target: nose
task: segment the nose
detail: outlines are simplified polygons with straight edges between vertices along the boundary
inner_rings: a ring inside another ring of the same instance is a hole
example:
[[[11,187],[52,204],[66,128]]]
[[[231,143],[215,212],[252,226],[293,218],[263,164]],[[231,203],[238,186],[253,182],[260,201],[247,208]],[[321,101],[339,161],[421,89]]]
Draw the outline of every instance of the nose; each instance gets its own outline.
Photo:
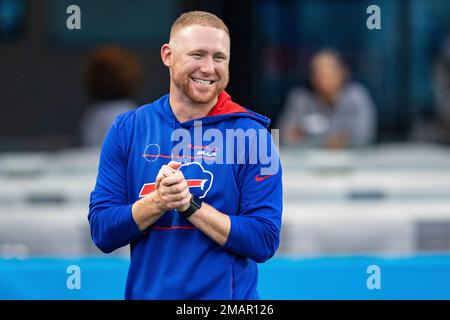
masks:
[[[205,74],[213,74],[214,72],[214,62],[212,58],[213,57],[209,57],[205,59],[203,59],[202,64],[200,68],[200,71]]]

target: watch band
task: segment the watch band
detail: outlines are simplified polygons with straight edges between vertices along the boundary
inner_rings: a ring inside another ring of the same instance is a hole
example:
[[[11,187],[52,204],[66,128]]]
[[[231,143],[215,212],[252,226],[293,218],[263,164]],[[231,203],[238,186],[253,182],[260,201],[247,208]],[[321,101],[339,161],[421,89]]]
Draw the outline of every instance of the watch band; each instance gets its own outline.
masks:
[[[186,210],[181,212],[179,211],[177,212],[181,215],[186,218],[190,217],[193,214],[200,208],[202,204],[202,200],[201,200],[196,196],[192,195],[190,202],[190,206]]]

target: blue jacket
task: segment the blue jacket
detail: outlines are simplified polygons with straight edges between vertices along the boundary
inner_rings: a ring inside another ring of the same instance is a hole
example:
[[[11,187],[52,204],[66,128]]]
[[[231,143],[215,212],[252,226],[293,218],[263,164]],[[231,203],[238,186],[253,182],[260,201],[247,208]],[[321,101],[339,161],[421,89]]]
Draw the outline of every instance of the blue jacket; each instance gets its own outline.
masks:
[[[249,135],[245,141],[245,152],[237,149],[238,144],[213,143],[206,138],[183,144],[185,148],[177,153],[174,148],[181,139],[172,141],[171,134],[177,129],[184,129],[193,136],[200,120],[203,132],[211,128],[218,129],[225,138],[228,129],[256,130],[267,131],[270,119],[235,104],[226,92],[222,92],[216,105],[206,117],[181,123],[174,116],[167,94],[154,102],[118,116],[110,128],[103,144],[95,188],[91,194],[88,218],[94,243],[104,252],[108,253],[130,243],[131,257],[125,295],[125,299],[259,299],[257,288],[258,272],[256,263],[261,263],[272,257],[278,247],[282,212],[282,196],[281,165],[276,173],[268,175],[261,174],[261,170],[267,163],[258,158],[256,162],[250,159],[251,153],[259,144],[258,139]],[[220,246],[197,229],[186,219],[173,210],[167,212],[145,231],[141,232],[133,219],[131,208],[134,202],[154,190],[154,182],[159,169],[173,159],[183,163],[182,170],[192,193],[221,212],[229,215],[231,222],[230,234],[225,244]],[[216,159],[222,151],[222,164]],[[273,144],[272,138],[268,134],[268,141]],[[278,154],[276,160],[279,164]]]

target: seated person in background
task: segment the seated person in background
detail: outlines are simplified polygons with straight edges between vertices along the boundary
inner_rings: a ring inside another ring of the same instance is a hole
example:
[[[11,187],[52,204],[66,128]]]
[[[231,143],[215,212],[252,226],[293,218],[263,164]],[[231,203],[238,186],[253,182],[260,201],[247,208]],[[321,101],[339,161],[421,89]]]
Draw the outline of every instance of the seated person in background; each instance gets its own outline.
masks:
[[[450,31],[443,42],[441,51],[435,63],[434,68],[433,80],[434,80],[433,88],[437,112],[436,128],[437,134],[437,141],[443,143],[450,144]]]
[[[107,132],[111,124],[118,115],[137,107],[137,103],[131,98],[135,92],[137,86],[140,79],[141,68],[136,58],[126,50],[119,47],[109,46],[96,49],[89,55],[85,70],[84,79],[83,79],[92,103],[83,114],[79,128],[79,137],[81,145],[85,147],[100,147]]]
[[[411,139],[415,141],[424,142],[440,143],[450,145],[450,32],[448,32],[440,46],[439,50],[436,57],[429,61],[430,63],[432,79],[431,86],[434,99],[417,111],[415,121],[411,134]],[[424,81],[423,86],[429,86],[428,82]]]
[[[349,73],[340,56],[332,50],[323,50],[314,55],[310,64],[310,78],[312,90],[304,88],[294,88],[288,94],[285,108],[278,124],[280,131],[281,142],[286,145],[297,145],[311,147],[340,148],[365,146],[374,141],[376,127],[376,115],[374,105],[367,91],[362,85],[349,81]]]

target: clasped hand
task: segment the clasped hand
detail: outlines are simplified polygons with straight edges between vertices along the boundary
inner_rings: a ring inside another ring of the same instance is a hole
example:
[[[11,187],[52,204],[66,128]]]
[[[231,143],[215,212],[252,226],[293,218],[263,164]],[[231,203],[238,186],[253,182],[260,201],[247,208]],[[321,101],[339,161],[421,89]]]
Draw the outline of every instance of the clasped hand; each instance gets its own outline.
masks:
[[[172,160],[168,165],[163,165],[159,171],[156,178],[155,187],[158,193],[162,203],[163,210],[166,211],[173,209],[180,211],[184,211],[188,209],[190,205],[191,194],[190,194],[188,185],[182,172],[178,170],[181,165],[181,163]]]

